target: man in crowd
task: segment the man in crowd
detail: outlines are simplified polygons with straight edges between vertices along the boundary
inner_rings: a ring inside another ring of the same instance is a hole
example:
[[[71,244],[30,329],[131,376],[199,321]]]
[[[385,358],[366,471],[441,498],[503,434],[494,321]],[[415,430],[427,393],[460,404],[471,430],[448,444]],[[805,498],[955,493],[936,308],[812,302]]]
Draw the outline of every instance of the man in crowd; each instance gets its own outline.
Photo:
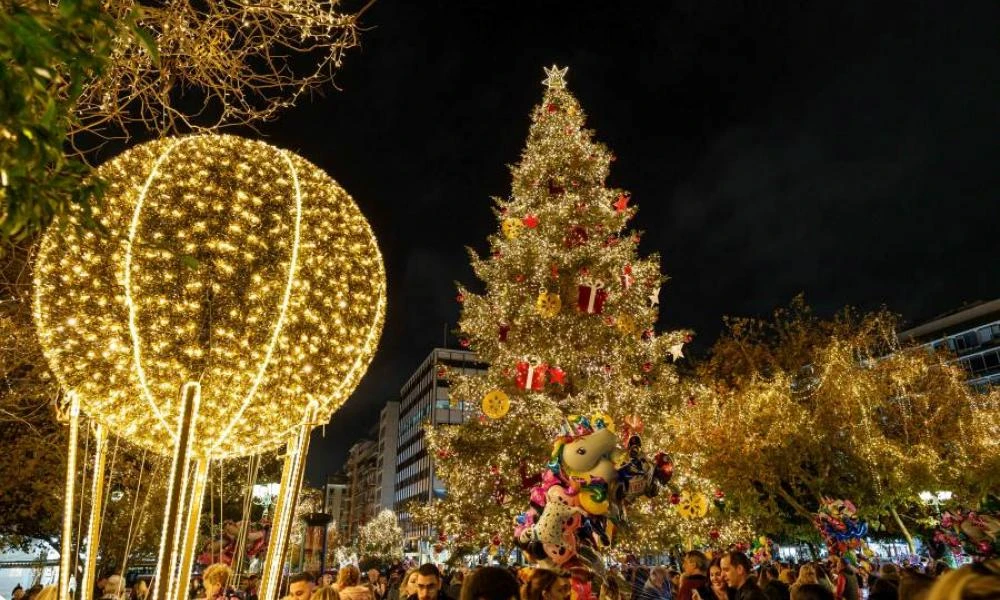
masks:
[[[309,600],[315,587],[315,581],[312,575],[308,572],[303,572],[293,575],[289,579],[289,600]]]
[[[682,576],[676,600],[693,600],[693,592],[697,590],[699,597],[703,600],[710,600],[712,596],[709,579],[707,575],[708,567],[708,560],[704,553],[694,550],[685,554],[682,564]]]
[[[367,571],[368,580],[368,584],[372,591],[374,600],[384,600],[387,591],[385,582],[382,578],[379,570],[375,568],[372,568]]]
[[[752,564],[747,555],[741,552],[733,551],[722,556],[720,565],[729,588],[736,593],[730,596],[731,600],[768,600],[757,584],[752,574]]]
[[[836,575],[835,590],[835,596],[837,600],[859,600],[860,594],[856,573],[852,567],[840,556],[833,556],[831,562],[832,572]]]
[[[416,582],[417,592],[409,597],[409,600],[451,600],[442,590],[443,580],[440,572],[434,564],[430,563],[425,563],[418,568]]]
[[[665,567],[657,566],[650,570],[649,577],[642,589],[639,595],[639,600],[672,600],[672,593],[670,587],[668,571]]]

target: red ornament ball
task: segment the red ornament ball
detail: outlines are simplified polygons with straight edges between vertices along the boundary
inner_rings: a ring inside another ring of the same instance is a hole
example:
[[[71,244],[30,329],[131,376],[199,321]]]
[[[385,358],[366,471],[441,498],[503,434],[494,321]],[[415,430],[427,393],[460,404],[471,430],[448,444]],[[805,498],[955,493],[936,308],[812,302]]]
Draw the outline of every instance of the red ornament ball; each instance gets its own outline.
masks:
[[[467,338],[460,338],[459,341],[460,346],[464,348],[468,348],[470,345],[470,340]]]
[[[558,106],[554,103],[549,103],[546,107],[547,112],[550,113],[554,113],[558,111]]]
[[[460,293],[456,295],[456,301],[459,303],[464,303],[465,298],[464,294]]]
[[[715,498],[718,499],[722,499],[726,496],[725,495],[724,491],[721,489],[716,489],[714,493]]]
[[[524,226],[529,229],[533,229],[537,227],[539,223],[539,219],[536,215],[532,214],[528,214],[521,220]]]
[[[709,533],[710,538],[714,540],[718,540],[720,536],[720,532],[716,529],[712,529]]]
[[[676,505],[680,503],[681,497],[679,493],[673,493],[670,497],[670,502],[672,505]]]
[[[651,362],[647,362],[642,365],[642,369],[643,371],[648,373],[652,370],[653,366]]]

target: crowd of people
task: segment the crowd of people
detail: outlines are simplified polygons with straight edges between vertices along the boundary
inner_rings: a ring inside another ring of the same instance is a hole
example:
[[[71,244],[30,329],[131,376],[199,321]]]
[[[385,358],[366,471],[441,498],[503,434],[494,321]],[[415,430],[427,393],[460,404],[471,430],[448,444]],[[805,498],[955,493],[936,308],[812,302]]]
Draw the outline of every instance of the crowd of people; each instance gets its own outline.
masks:
[[[840,557],[798,564],[782,562],[754,565],[744,552],[728,552],[710,558],[699,550],[684,554],[678,569],[662,566],[649,567],[632,565],[602,569],[600,575],[584,567],[562,572],[544,569],[490,566],[446,571],[431,563],[407,570],[398,567],[384,573],[374,568],[362,573],[358,567],[351,564],[316,577],[308,572],[293,574],[283,583],[282,600],[1000,600],[1000,559],[977,562],[953,570],[940,561],[923,568],[899,566],[890,562],[875,565],[874,570],[857,569]],[[213,564],[191,582],[190,600],[260,600],[257,576],[251,575],[237,581],[227,564]],[[147,600],[149,587],[144,579],[136,580],[126,593],[122,577],[114,575],[99,580],[93,600]],[[56,586],[15,587],[11,600],[57,600]]]

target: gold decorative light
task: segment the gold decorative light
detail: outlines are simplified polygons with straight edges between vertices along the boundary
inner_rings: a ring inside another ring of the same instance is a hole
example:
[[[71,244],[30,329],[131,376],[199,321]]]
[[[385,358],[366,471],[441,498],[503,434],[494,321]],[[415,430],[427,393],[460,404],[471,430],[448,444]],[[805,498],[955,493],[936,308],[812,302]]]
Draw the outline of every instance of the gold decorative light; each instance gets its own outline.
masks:
[[[80,228],[75,215],[54,224],[42,242],[35,278],[35,317],[44,353],[63,387],[77,392],[82,410],[116,434],[156,453],[172,453],[182,384],[200,381],[201,399],[191,450],[198,457],[216,458],[257,453],[286,441],[300,424],[309,401],[316,401],[318,418],[325,421],[354,390],[374,354],[384,320],[386,296],[385,268],[371,229],[351,197],[320,169],[291,152],[227,134],[163,139],[137,146],[100,167],[97,174],[109,183],[104,204],[94,214],[106,233]]]

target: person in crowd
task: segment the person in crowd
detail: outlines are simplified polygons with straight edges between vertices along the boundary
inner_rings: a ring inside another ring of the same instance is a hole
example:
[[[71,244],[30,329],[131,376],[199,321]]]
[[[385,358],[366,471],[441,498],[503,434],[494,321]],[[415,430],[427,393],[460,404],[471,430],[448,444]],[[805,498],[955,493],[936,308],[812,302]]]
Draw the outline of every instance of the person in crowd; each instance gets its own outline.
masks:
[[[671,595],[674,595],[679,588],[680,584],[681,573],[673,568],[668,569],[668,579],[670,583],[670,587]]]
[[[120,600],[124,587],[124,583],[120,575],[114,574],[105,579],[101,588],[101,600]],[[33,598],[37,598],[37,595],[33,595]]]
[[[288,582],[288,600],[311,600],[315,587],[315,580],[312,574],[308,572],[300,572],[289,577]]]
[[[899,600],[925,600],[929,592],[935,583],[935,578],[929,575],[915,571],[905,570],[899,575],[898,596]]]
[[[762,591],[769,600],[789,600],[790,596],[790,589],[789,585],[781,581],[778,576],[778,569],[774,564],[762,566],[760,570],[761,576],[765,581],[762,584]]]
[[[649,577],[638,596],[638,600],[672,600],[672,593],[669,580],[669,574],[667,569],[661,566],[657,566],[650,569]]]
[[[828,589],[824,585],[809,583],[798,586],[791,596],[792,600],[834,600],[834,593]]]
[[[794,569],[789,565],[782,565],[779,571],[779,580],[784,583],[790,588],[796,579],[796,575]]]
[[[534,569],[527,581],[521,588],[521,600],[569,600],[573,586],[568,575],[545,569]]]
[[[831,567],[836,579],[835,584],[835,596],[836,600],[860,600],[860,591],[856,574],[852,566],[840,556],[834,556],[831,560]]]
[[[968,564],[958,569],[947,571],[936,581],[926,596],[926,600],[994,600],[1000,597],[1000,559],[994,559]]]
[[[612,569],[602,583],[599,592],[599,600],[628,600],[627,591],[629,587],[627,582],[616,570]],[[711,600],[711,598],[705,598],[701,600]]]
[[[232,571],[228,565],[221,563],[214,563],[206,568],[202,575],[202,580],[204,587],[199,598],[203,598],[207,600],[214,600],[222,596],[225,589],[232,575]],[[116,576],[112,576],[109,580],[110,581]]]
[[[629,581],[631,585],[631,598],[638,598],[648,580],[650,572],[648,568],[638,565],[633,567]]]
[[[360,571],[356,565],[346,565],[339,570],[337,581],[333,587],[338,593],[341,600],[375,600],[373,592],[369,587],[361,585],[361,576]]]
[[[146,580],[140,579],[133,585],[130,597],[131,600],[146,600],[149,590]]]
[[[258,600],[259,590],[259,577],[255,574],[249,574],[244,581],[244,600]]]
[[[312,593],[310,600],[339,600],[338,592],[330,585],[325,585],[317,587]]]
[[[456,596],[461,600],[519,600],[519,589],[517,580],[509,571],[501,567],[488,566],[477,569],[466,575],[460,571],[457,575],[461,575],[460,579],[462,583],[459,596]]]
[[[453,574],[446,591],[447,595],[452,598],[459,598],[461,594],[465,574],[463,570],[456,570]]]
[[[900,574],[897,566],[890,562],[881,563],[877,573],[877,579],[887,580],[897,586],[900,581]]]
[[[43,588],[35,595],[35,600],[58,600],[58,589],[56,585],[51,585]]]
[[[868,600],[898,600],[898,588],[888,579],[876,578],[873,584],[869,587]]]
[[[682,561],[682,567],[683,575],[676,596],[676,600],[694,600],[694,591],[700,600],[712,600],[712,592],[708,574],[708,560],[704,553],[694,550],[686,553]]]
[[[415,582],[416,592],[413,596],[409,596],[409,600],[452,600],[442,589],[443,585],[443,578],[437,566],[431,563],[426,563],[417,568]]]
[[[36,583],[26,590],[23,597],[23,600],[34,600],[44,588],[41,584]],[[100,593],[103,593],[103,587],[99,588]]]
[[[380,571],[376,568],[372,568],[367,571],[368,579],[368,585],[373,593],[374,600],[385,600],[385,596],[387,591],[385,579],[383,579]]]
[[[819,584],[825,587],[831,592],[835,592],[835,586],[826,569],[821,563],[815,563],[816,573]]]
[[[726,581],[730,589],[735,589],[735,600],[768,600],[752,576],[753,565],[745,553],[733,551],[723,555],[720,564],[725,576]]]
[[[318,584],[319,587],[328,586],[332,587],[336,581],[336,573],[331,571],[325,571],[320,578]]]
[[[23,587],[18,583],[13,589],[11,595],[12,600],[22,600],[25,593]]]
[[[798,576],[795,582],[790,587],[790,593],[794,598],[795,590],[804,585],[819,584],[816,568],[812,563],[804,563],[799,569]]]
[[[709,568],[709,579],[713,596],[707,599],[703,598],[702,600],[709,600],[714,597],[714,600],[728,600],[728,587],[721,566],[721,555],[716,555],[711,562]]]

